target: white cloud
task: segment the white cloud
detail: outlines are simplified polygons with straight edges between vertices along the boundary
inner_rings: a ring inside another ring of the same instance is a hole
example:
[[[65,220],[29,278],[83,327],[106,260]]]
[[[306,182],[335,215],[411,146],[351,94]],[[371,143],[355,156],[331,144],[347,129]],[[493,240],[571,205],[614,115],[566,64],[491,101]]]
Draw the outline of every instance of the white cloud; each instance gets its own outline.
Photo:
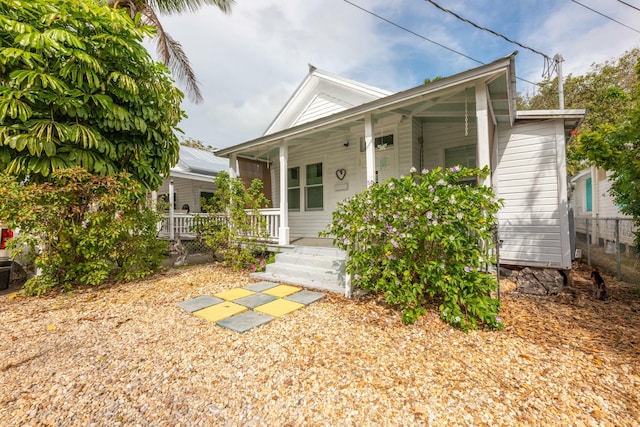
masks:
[[[232,13],[228,16],[210,6],[196,13],[179,16],[161,17],[165,30],[182,43],[200,82],[206,102],[197,106],[185,101],[183,107],[190,117],[179,125],[187,136],[214,146],[224,147],[260,136],[307,74],[310,63],[324,70],[389,90],[403,90],[420,84],[425,77],[446,76],[475,67],[479,64],[382,21],[342,0],[316,0],[294,1],[269,0],[243,0],[237,2]],[[560,52],[565,59],[564,74],[586,72],[592,63],[610,59],[637,45],[640,35],[571,2],[550,0],[466,0],[453,3],[437,0],[444,7],[451,7],[456,13],[550,55]],[[516,67],[519,76],[536,82],[541,79],[543,61],[541,57],[460,21],[425,2],[402,0],[350,0],[355,4],[372,11],[429,39],[484,62],[489,62],[517,50]],[[586,4],[632,26],[640,13],[620,4],[604,0],[580,0]]]

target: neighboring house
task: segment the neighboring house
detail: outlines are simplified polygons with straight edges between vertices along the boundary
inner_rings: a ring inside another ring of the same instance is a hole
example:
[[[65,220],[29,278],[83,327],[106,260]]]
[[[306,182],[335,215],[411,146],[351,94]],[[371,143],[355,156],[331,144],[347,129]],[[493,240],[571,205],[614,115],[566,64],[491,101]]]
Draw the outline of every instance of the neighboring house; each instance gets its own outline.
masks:
[[[221,159],[209,151],[180,145],[179,160],[176,166],[171,169],[170,176],[164,180],[158,191],[151,195],[159,202],[166,202],[166,219],[160,231],[160,236],[173,240],[176,232],[185,237],[191,234],[193,222],[193,213],[203,213],[201,200],[212,197],[216,189],[214,178],[221,171],[228,170],[228,162]],[[171,198],[169,194],[173,194],[173,206],[168,205]]]
[[[169,201],[169,188],[173,180],[173,196],[175,213],[197,213],[202,212],[201,199],[211,197],[215,191],[214,178],[221,171],[228,170],[228,162],[221,159],[209,151],[181,145],[178,164],[171,169],[170,177],[165,179],[157,192],[158,200]]]
[[[230,172],[241,176],[244,163],[248,160],[261,166],[272,187],[271,197],[278,223],[274,238],[283,246],[303,237],[314,237],[329,224],[337,203],[365,189],[368,182],[378,182],[407,173],[412,166],[418,169],[460,165],[475,167],[489,166],[493,173],[481,183],[491,185],[505,204],[499,213],[500,256],[502,263],[571,269],[565,149],[571,132],[583,119],[585,110],[516,111],[515,58],[514,54],[486,65],[398,93],[391,93],[336,76],[310,67],[309,74],[283,108],[263,136],[216,152],[217,156],[229,158]]]
[[[574,218],[575,230],[579,239],[584,240],[588,229],[592,243],[605,247],[607,251],[611,251],[616,238],[616,223],[621,244],[627,249],[633,245],[635,228],[631,216],[621,213],[619,207],[609,192],[612,183],[611,172],[594,166],[581,171],[570,179],[571,187],[571,195],[570,200]]]

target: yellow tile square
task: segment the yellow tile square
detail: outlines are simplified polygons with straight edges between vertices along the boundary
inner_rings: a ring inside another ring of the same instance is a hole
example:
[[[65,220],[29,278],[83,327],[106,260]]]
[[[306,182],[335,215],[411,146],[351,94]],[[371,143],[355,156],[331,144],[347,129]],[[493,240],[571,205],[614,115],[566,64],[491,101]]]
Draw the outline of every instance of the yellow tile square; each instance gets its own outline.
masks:
[[[278,299],[273,301],[259,306],[253,310],[259,312],[275,317],[279,317],[285,314],[292,312],[301,308],[305,307],[305,305],[291,301],[280,299]]]
[[[221,298],[225,300],[230,301],[249,296],[254,294],[256,292],[240,288],[235,288],[237,289],[232,289],[215,294],[215,296]]]
[[[301,288],[293,286],[287,285],[279,285],[272,288],[262,291],[262,293],[278,297],[284,297],[292,294],[297,292],[301,290]]]
[[[232,316],[238,314],[247,310],[248,308],[232,302],[226,301],[194,312],[193,315],[204,319],[210,321],[215,322]]]

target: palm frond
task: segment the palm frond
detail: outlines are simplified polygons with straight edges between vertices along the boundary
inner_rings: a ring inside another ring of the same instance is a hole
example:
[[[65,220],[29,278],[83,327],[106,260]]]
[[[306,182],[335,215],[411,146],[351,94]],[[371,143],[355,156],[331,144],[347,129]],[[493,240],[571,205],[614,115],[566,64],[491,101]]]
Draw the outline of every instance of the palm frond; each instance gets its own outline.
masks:
[[[157,10],[162,14],[171,14],[187,12],[194,12],[205,6],[215,6],[223,12],[226,13],[230,13],[235,0],[146,0],[146,3],[153,8]]]
[[[156,44],[157,52],[162,62],[170,69],[177,81],[181,82],[185,85],[187,94],[192,101],[196,103],[201,103],[203,99],[195,73],[190,64],[187,56],[182,48],[181,44],[171,37],[163,28],[157,16],[151,7],[144,5],[140,11],[144,18],[145,24],[150,24],[156,28],[157,34],[154,40]]]

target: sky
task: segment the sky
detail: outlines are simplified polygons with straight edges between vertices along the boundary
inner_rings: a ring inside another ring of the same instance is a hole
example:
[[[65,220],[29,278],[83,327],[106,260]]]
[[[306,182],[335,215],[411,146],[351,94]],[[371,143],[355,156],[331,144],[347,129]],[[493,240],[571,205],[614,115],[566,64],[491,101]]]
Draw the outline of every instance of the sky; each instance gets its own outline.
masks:
[[[189,116],[178,125],[183,132],[179,139],[192,138],[212,147],[223,148],[260,137],[309,72],[309,64],[325,71],[394,92],[418,86],[427,78],[446,77],[488,63],[517,51],[516,62],[517,86],[520,93],[533,93],[535,86],[525,81],[541,82],[545,68],[543,56],[464,22],[424,0],[237,0],[230,15],[223,14],[218,8],[207,6],[194,13],[160,17],[164,30],[181,43],[199,80],[205,102],[195,105],[186,98],[181,107]],[[489,29],[551,58],[558,54],[563,56],[562,71],[565,76],[586,74],[594,64],[614,59],[640,44],[640,0],[433,0],[439,5],[478,25]],[[365,11],[369,11],[408,30],[404,30]]]

